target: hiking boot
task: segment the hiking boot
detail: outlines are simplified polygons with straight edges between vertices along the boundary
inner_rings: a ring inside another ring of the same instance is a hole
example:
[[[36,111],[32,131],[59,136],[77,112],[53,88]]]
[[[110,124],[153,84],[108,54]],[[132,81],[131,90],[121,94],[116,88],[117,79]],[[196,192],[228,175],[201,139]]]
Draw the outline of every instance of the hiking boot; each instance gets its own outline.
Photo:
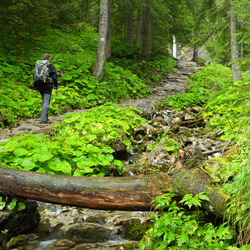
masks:
[[[47,120],[48,121],[40,121],[40,124],[51,124],[51,121]]]

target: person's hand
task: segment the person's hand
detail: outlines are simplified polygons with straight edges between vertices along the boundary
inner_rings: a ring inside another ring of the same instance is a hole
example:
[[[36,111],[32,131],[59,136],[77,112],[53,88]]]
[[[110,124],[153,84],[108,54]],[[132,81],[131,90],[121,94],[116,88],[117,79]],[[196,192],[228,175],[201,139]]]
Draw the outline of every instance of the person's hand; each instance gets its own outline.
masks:
[[[59,89],[56,89],[56,93],[58,93]]]

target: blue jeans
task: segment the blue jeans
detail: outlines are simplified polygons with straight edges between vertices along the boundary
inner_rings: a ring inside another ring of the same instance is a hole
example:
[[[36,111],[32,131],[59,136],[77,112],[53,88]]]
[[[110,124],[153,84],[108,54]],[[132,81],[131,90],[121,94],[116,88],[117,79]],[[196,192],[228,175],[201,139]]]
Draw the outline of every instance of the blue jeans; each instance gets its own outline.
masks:
[[[41,93],[43,99],[42,106],[42,110],[40,120],[40,122],[47,122],[48,120],[48,114],[50,102],[51,96],[51,94],[45,93]]]

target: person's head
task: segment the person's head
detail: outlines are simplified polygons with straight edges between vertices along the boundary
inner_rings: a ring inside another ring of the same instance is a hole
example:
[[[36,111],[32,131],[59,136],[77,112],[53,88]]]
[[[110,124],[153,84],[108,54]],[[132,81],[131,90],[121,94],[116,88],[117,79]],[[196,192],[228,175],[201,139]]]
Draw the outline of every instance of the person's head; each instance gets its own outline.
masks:
[[[43,59],[46,60],[51,61],[51,57],[50,54],[46,53],[43,55]]]

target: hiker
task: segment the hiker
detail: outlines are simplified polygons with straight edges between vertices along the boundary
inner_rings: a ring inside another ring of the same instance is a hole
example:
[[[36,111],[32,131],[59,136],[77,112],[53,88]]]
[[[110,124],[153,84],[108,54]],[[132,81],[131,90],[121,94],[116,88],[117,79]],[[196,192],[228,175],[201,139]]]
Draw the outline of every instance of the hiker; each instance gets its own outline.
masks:
[[[35,67],[34,74],[34,84],[35,90],[41,94],[43,100],[42,105],[42,110],[40,119],[40,123],[48,124],[51,123],[48,119],[48,114],[50,101],[53,87],[54,86],[57,94],[58,90],[57,73],[55,67],[50,63],[51,59],[51,55],[47,53],[43,55],[43,60],[38,60]]]

